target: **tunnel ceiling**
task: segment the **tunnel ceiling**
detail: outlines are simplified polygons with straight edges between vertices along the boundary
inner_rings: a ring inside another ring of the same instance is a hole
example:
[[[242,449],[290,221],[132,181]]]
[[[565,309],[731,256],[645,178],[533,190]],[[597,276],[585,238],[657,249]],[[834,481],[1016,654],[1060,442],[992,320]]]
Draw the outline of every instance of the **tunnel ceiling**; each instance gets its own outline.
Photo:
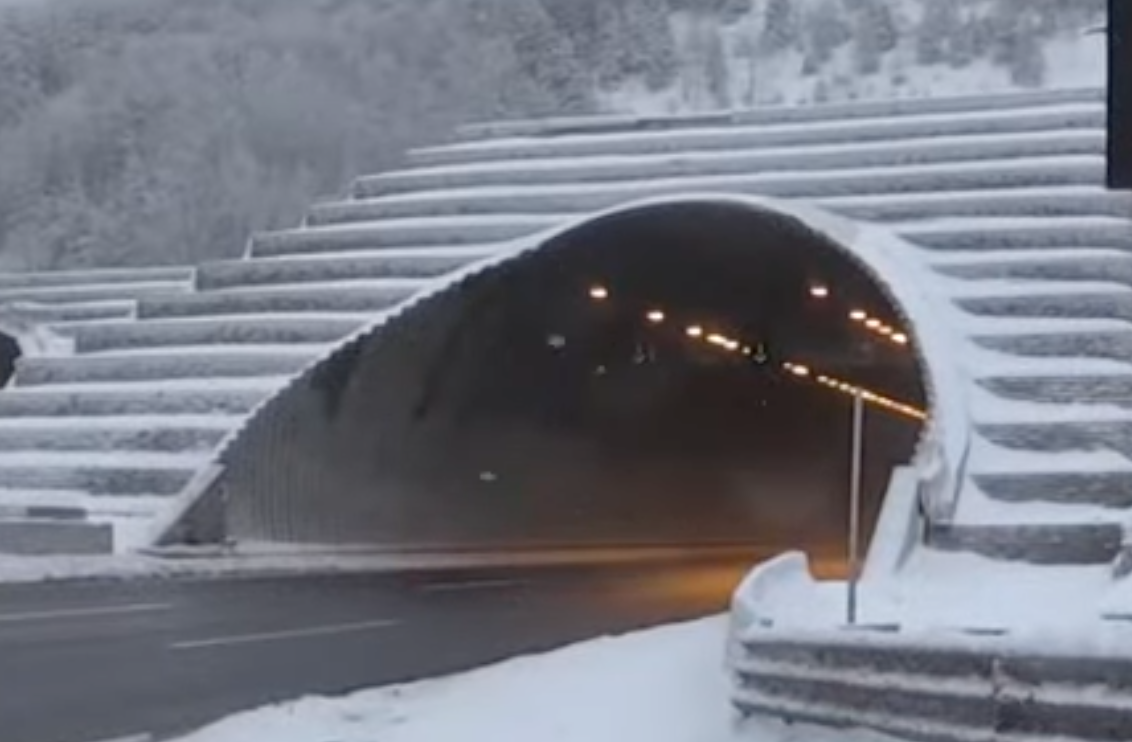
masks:
[[[513,316],[546,315],[551,323],[591,322],[594,312],[579,312],[579,305],[589,301],[585,288],[596,285],[611,293],[604,315],[631,324],[655,311],[665,313],[665,326],[680,325],[679,332],[693,325],[732,336],[779,363],[789,361],[818,365],[831,373],[848,373],[922,405],[925,398],[908,327],[874,280],[839,249],[799,227],[781,220],[769,228],[747,208],[725,205],[690,204],[628,212],[597,221],[548,244],[535,259],[511,263],[508,296]],[[883,335],[864,326],[869,319],[879,324]]]

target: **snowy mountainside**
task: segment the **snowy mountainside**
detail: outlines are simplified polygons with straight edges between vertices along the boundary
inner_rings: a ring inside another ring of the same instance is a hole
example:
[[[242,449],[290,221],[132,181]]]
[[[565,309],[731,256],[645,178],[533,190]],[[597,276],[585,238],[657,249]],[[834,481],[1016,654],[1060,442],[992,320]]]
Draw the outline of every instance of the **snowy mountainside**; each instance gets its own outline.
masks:
[[[657,115],[770,105],[805,105],[856,100],[933,97],[1039,89],[1057,89],[1102,86],[1105,81],[1104,3],[1082,0],[1077,3],[1036,0],[752,0],[742,15],[678,11],[669,16],[676,57],[674,83],[650,87],[640,76],[598,89],[600,104],[610,111]]]

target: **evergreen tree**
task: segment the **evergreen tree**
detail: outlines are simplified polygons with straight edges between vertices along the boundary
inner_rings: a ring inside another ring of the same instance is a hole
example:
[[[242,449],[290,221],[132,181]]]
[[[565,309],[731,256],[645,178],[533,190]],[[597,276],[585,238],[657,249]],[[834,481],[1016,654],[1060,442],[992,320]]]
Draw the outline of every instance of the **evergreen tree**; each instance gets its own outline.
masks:
[[[718,33],[709,34],[705,55],[705,72],[712,103],[715,108],[722,109],[730,107],[730,83],[729,70],[726,59],[726,54],[722,38]]]
[[[757,89],[757,70],[759,61],[759,53],[758,44],[752,34],[744,34],[738,38],[734,51],[735,56],[745,61],[745,84],[743,85],[742,102],[744,106],[751,107],[755,105]]]
[[[719,77],[718,61],[720,56],[721,44],[717,29],[710,18],[701,16],[694,18],[687,32],[684,52],[685,66],[681,81],[683,85],[682,95],[684,104],[692,110],[702,110],[718,106],[718,91],[721,85]]]
[[[589,79],[569,40],[556,26],[541,4],[533,2],[508,2],[502,12],[503,28],[509,40],[521,69],[538,85],[546,89],[564,112],[582,112],[588,107]]]
[[[815,71],[830,60],[835,50],[852,39],[852,31],[843,15],[841,5],[833,2],[824,2],[809,11],[805,19],[805,26],[807,37],[807,60],[812,60]]]
[[[1042,46],[1038,38],[1030,34],[1022,34],[1015,43],[1010,63],[1010,68],[1012,80],[1015,84],[1023,87],[1038,88],[1042,86],[1045,80],[1047,63]]]
[[[607,4],[607,0],[539,0],[547,13],[557,26],[570,40],[580,59],[589,60],[594,56],[599,25],[598,20],[598,7]]]
[[[956,4],[951,2],[928,2],[926,6],[924,16],[917,30],[916,40],[917,44],[917,58],[919,63],[927,65],[941,64],[948,61],[950,48],[956,36],[960,32],[961,21]]]
[[[887,5],[881,0],[860,0],[856,10],[855,27],[855,57],[856,67],[859,74],[874,74],[879,71],[883,55],[895,49],[899,40],[895,21]]]
[[[971,64],[976,57],[977,51],[980,44],[981,28],[981,23],[979,19],[968,17],[961,17],[955,30],[952,34],[948,44],[947,63],[954,68],[961,68]]]
[[[669,21],[669,12],[666,0],[624,0],[622,7],[625,38],[623,42],[625,67],[622,71],[627,75],[641,78],[650,89],[659,90],[671,84],[675,79],[679,63],[675,40]]]
[[[22,36],[17,24],[7,21],[0,14],[0,87],[0,128],[15,124],[24,112],[42,102],[42,98],[34,69],[26,49],[27,39]]]
[[[883,0],[869,0],[863,4],[863,14],[865,21],[873,31],[873,36],[879,53],[884,54],[894,50],[899,42],[899,32],[893,12],[888,4]]]
[[[630,51],[628,47],[629,35],[624,23],[624,16],[616,5],[609,3],[602,3],[597,10],[597,34],[594,47],[594,56],[591,60],[599,84],[605,88],[612,88],[626,80],[630,66]]]
[[[993,60],[1008,69],[1015,84],[1026,87],[1040,86],[1045,77],[1045,61],[1040,40],[1044,37],[1041,14],[1034,11],[1043,9],[1041,3],[1024,7],[1014,3],[1002,3],[997,6],[986,22],[992,42]]]
[[[798,37],[797,21],[794,13],[794,9],[790,0],[770,0],[766,10],[761,42],[764,49],[772,53],[782,51],[791,47],[797,43]]]

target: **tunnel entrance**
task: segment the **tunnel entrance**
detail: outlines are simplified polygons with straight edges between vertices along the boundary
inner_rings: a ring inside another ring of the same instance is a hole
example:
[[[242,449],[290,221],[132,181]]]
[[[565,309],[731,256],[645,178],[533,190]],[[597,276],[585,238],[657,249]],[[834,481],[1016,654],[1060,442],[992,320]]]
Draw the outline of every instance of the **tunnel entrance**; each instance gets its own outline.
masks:
[[[22,352],[19,344],[13,336],[0,332],[0,389],[6,388],[14,378],[16,362],[21,356]]]
[[[420,544],[583,543],[689,545],[751,542],[772,552],[786,548],[841,554],[846,539],[852,398],[859,391],[866,399],[864,488],[865,524],[874,524],[893,467],[910,462],[925,415],[926,391],[910,331],[874,280],[849,257],[800,225],[734,206],[691,204],[637,210],[594,221],[423,305],[311,377],[306,393],[266,415],[229,462],[234,505],[229,525],[238,537],[317,541],[373,541]]]

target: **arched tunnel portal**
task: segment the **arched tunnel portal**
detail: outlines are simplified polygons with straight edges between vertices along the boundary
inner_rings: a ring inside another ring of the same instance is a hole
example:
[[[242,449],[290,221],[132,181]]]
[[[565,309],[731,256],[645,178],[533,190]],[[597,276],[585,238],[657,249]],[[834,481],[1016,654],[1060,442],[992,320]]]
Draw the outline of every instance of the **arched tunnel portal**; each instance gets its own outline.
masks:
[[[517,257],[470,276],[349,346],[266,407],[224,454],[224,522],[228,537],[245,541],[483,547],[558,544],[667,544],[748,543],[772,549],[842,550],[848,509],[852,394],[866,394],[863,488],[866,531],[874,524],[893,468],[911,461],[929,403],[913,333],[880,283],[851,255],[798,221],[731,204],[696,203],[640,207],[595,219]]]

